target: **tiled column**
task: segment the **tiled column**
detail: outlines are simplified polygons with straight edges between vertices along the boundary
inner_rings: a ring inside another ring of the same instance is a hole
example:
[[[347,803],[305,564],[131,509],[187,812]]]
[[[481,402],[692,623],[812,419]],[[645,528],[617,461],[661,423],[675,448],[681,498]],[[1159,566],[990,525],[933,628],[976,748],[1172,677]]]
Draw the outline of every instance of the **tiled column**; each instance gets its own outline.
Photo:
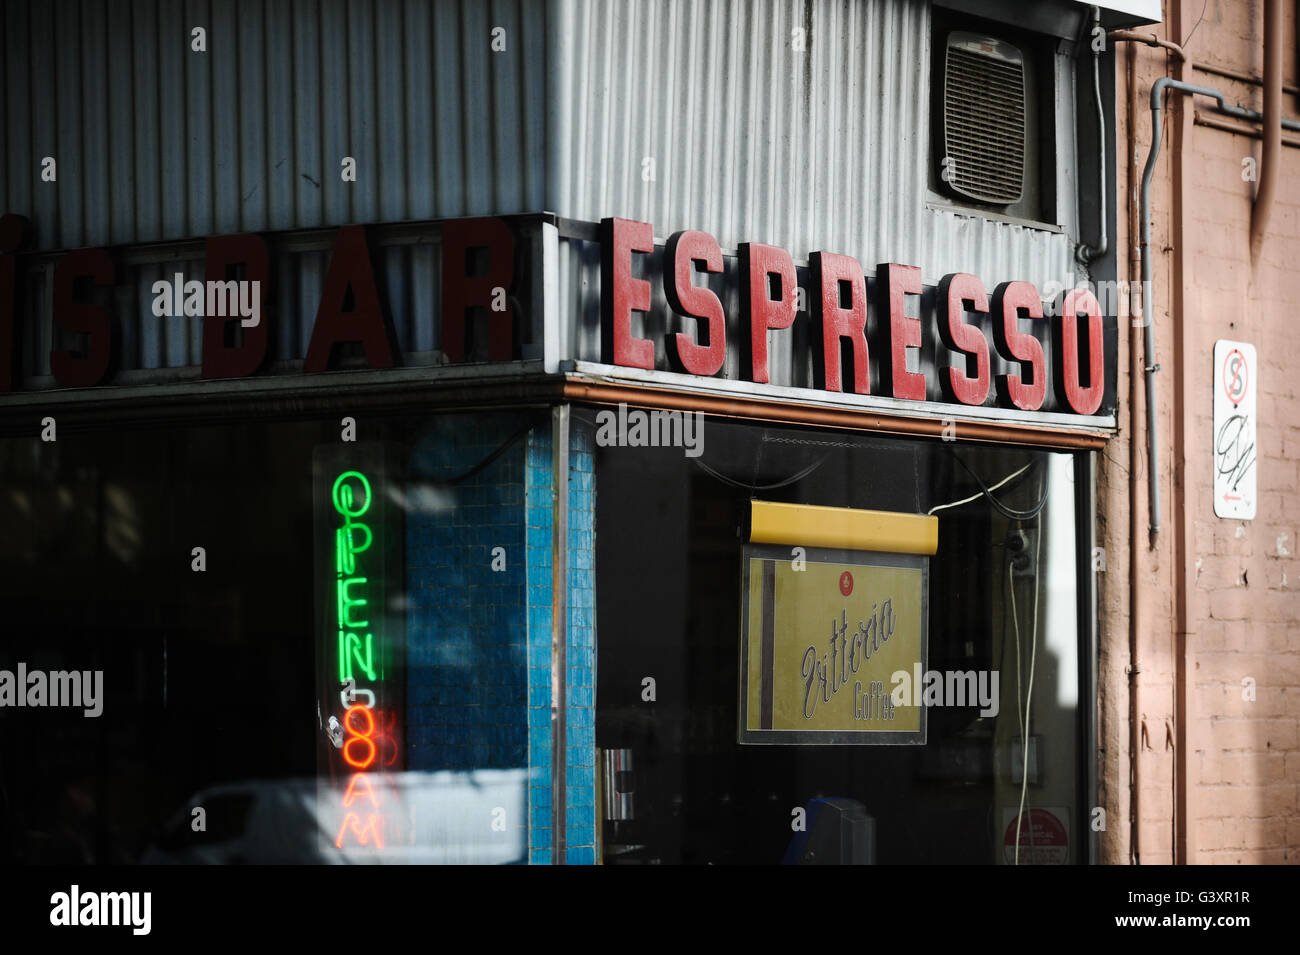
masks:
[[[526,817],[506,822],[525,829],[528,862],[553,863],[553,831],[552,594],[553,465],[550,427],[542,422],[481,472],[453,485],[432,483],[463,475],[499,448],[525,423],[522,416],[481,414],[437,417],[413,449],[407,464],[406,548],[408,662],[407,755],[410,770],[528,769]],[[575,428],[570,437],[568,494],[567,659],[565,802],[565,861],[573,865],[594,863],[596,831],[594,723],[594,492],[592,435]],[[493,570],[493,550],[504,548],[505,569]]]
[[[570,433],[568,497],[568,568],[566,678],[565,863],[594,864],[596,835],[594,717],[595,708],[594,511],[593,441],[591,434],[576,427]],[[551,822],[552,772],[551,650],[553,486],[551,433],[540,427],[530,435],[526,468],[529,632],[528,647],[530,767],[532,778],[530,825],[530,862],[553,863]]]

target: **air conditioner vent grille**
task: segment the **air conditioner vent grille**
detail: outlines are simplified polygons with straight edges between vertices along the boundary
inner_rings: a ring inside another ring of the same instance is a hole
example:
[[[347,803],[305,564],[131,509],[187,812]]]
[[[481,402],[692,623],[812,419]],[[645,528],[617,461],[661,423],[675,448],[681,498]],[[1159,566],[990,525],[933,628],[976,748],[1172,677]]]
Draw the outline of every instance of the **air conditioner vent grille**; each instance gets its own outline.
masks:
[[[944,78],[944,101],[945,181],[955,193],[983,202],[1002,205],[1014,204],[1022,198],[1025,167],[1025,75],[1022,55],[1017,48],[1004,42],[965,33],[954,33],[949,37]]]

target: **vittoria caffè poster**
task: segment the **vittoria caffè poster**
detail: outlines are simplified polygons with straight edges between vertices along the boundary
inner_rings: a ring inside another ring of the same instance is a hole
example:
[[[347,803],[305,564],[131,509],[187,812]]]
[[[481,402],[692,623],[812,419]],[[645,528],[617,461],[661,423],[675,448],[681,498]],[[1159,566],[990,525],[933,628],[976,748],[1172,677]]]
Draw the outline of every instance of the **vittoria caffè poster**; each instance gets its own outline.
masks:
[[[746,593],[743,611],[741,743],[790,743],[925,744],[925,709],[909,696],[893,693],[896,672],[910,674],[926,665],[927,569],[924,556],[815,549],[794,551],[781,547],[748,547],[744,554]]]

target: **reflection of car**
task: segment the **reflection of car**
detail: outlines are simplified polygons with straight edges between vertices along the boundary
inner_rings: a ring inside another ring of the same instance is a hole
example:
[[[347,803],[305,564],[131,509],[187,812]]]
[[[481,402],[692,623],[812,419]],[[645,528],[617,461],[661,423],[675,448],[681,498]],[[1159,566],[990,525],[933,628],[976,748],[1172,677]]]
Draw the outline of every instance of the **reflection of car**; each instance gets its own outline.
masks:
[[[278,781],[255,781],[217,786],[200,791],[169,819],[158,839],[141,857],[144,864],[415,863],[505,864],[527,861],[527,769],[406,772],[377,777],[376,797],[382,817],[383,848],[358,845],[354,834],[341,849],[334,845],[346,817],[343,786],[313,778]],[[198,807],[203,809],[204,829],[195,832]],[[364,822],[366,806],[357,804],[362,813],[358,818]]]

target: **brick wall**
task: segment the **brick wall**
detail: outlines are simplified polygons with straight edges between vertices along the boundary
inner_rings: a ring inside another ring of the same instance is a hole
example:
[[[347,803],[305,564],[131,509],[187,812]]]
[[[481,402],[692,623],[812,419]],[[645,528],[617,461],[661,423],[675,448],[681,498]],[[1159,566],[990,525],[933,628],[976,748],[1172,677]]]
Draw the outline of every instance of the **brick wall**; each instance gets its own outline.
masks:
[[[1140,632],[1142,707],[1148,746],[1141,751],[1143,863],[1173,861],[1177,753],[1165,741],[1176,725],[1176,641],[1183,610],[1187,673],[1187,862],[1292,863],[1300,860],[1300,593],[1296,545],[1300,516],[1300,416],[1295,410],[1300,361],[1292,329],[1300,284],[1300,150],[1283,146],[1276,198],[1261,257],[1252,263],[1248,239],[1255,183],[1242,176],[1245,157],[1261,162],[1260,140],[1195,124],[1193,112],[1209,112],[1210,100],[1186,101],[1170,112],[1166,140],[1153,182],[1153,308],[1160,365],[1161,478],[1165,528],[1152,551],[1141,541],[1138,573],[1147,596]],[[1101,587],[1101,781],[1109,822],[1102,844],[1104,861],[1125,862],[1129,857],[1128,650],[1128,322],[1121,320],[1120,389],[1122,432],[1099,460],[1100,538],[1109,555]],[[1252,342],[1258,352],[1258,512],[1252,522],[1217,519],[1212,500],[1212,351],[1221,337]],[[1173,0],[1157,33],[1185,44],[1190,59],[1259,75],[1262,71],[1262,4],[1209,4]],[[1138,163],[1144,163],[1150,140],[1149,88],[1164,74],[1223,90],[1229,101],[1263,111],[1261,88],[1194,69],[1182,71],[1157,50],[1139,47]],[[1120,162],[1120,262],[1128,261],[1127,197],[1135,195],[1141,170]],[[1296,84],[1294,5],[1284,4],[1284,83]],[[1125,51],[1120,49],[1117,78],[1120,155],[1126,152]],[[1298,118],[1296,97],[1284,95],[1283,116]],[[1255,700],[1243,699],[1243,679],[1254,680]],[[1145,526],[1145,482],[1140,498]]]

